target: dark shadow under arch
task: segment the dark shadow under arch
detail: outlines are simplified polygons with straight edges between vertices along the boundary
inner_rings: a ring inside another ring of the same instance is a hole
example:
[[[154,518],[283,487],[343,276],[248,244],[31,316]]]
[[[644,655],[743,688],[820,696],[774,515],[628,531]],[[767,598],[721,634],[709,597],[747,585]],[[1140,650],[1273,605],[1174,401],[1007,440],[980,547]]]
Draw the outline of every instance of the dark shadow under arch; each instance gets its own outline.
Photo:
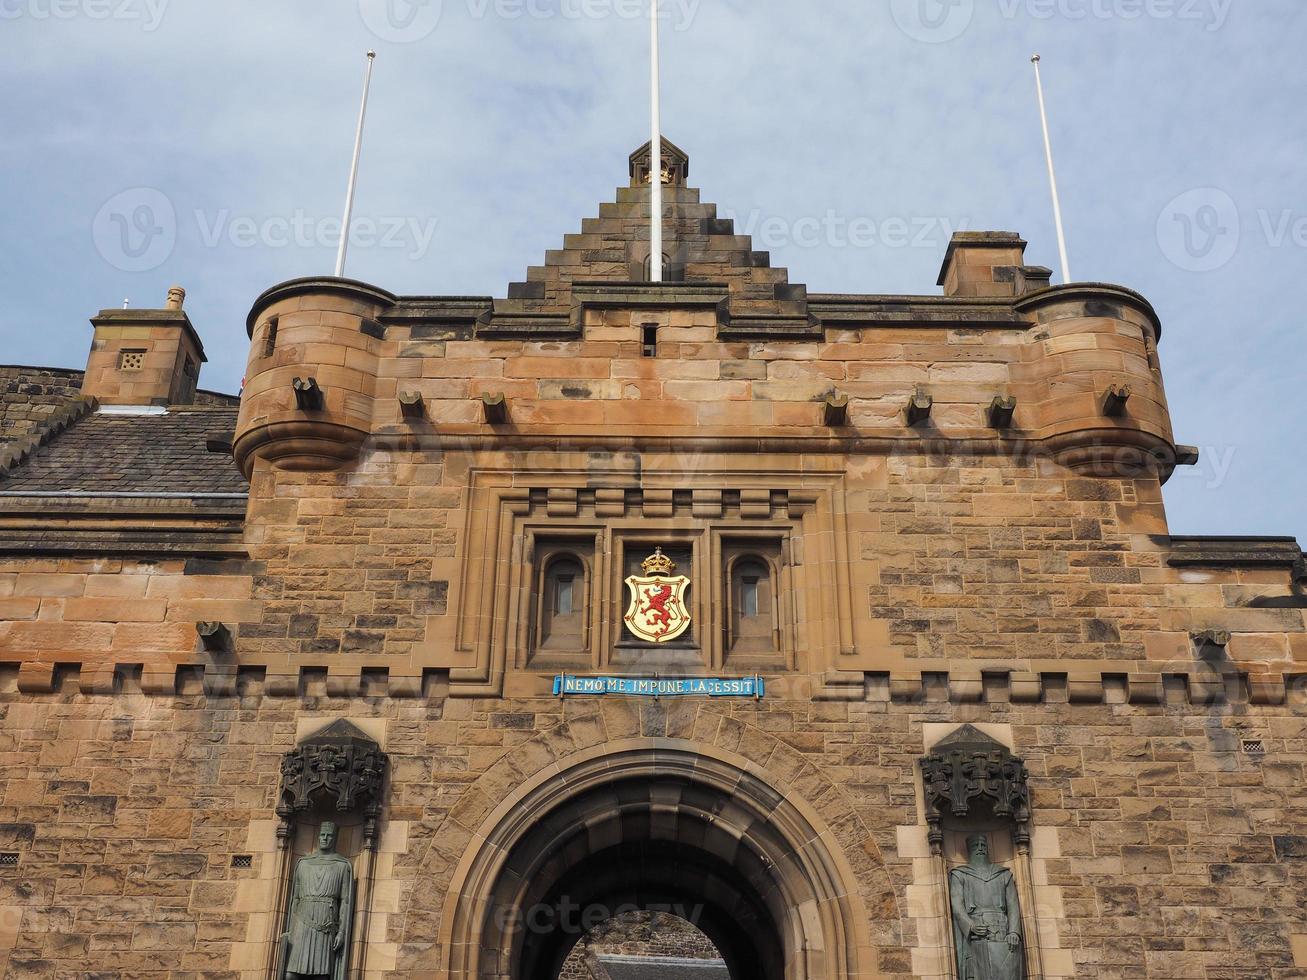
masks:
[[[528,933],[523,943],[521,961],[522,977],[555,980],[570,951],[601,915],[606,919],[630,910],[669,912],[688,921],[704,933],[720,953],[733,980],[783,980],[783,950],[778,941],[779,930],[766,908],[750,898],[750,886],[728,867],[705,852],[686,852],[653,842],[648,845],[622,845],[599,853],[576,867],[545,897],[545,905],[556,912],[565,907],[577,912],[576,926],[545,933]]]

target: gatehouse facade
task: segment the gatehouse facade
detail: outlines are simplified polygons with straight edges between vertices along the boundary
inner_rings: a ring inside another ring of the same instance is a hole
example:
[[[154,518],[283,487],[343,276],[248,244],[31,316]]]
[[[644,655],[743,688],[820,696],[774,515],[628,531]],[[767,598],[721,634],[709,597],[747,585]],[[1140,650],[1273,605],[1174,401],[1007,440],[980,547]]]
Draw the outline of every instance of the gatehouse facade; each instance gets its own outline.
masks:
[[[251,305],[245,390],[233,397],[198,388],[205,348],[175,289],[160,310],[102,310],[85,370],[2,367],[0,478],[0,956],[9,977],[436,978],[450,980],[729,976],[735,980],[1307,978],[1307,626],[1307,563],[1293,538],[1182,537],[1168,528],[1160,489],[1197,452],[1177,441],[1162,384],[1159,317],[1143,296],[1119,285],[1053,285],[1014,233],[958,233],[943,257],[937,293],[915,296],[818,294],[793,281],[688,185],[689,157],[664,145],[666,282],[649,282],[649,146],[630,157],[630,183],[501,297],[401,296],[355,280],[309,277],[273,286]]]

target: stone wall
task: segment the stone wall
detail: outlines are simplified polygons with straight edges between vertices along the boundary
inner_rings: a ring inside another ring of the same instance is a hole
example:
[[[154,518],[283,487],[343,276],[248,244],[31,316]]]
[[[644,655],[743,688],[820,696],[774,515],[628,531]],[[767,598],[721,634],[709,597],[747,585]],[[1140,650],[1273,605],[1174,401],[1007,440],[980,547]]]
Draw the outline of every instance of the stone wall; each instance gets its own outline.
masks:
[[[934,699],[822,703],[776,699],[757,704],[511,701],[417,698],[274,697],[253,674],[242,678],[233,697],[206,696],[200,682],[184,684],[178,696],[146,696],[128,676],[115,696],[81,694],[77,671],[66,671],[52,694],[20,695],[12,668],[1,679],[5,766],[0,784],[0,851],[18,854],[18,866],[0,868],[5,976],[49,978],[117,970],[143,976],[262,977],[275,851],[273,804],[280,753],[337,717],[349,717],[383,743],[393,764],[373,908],[369,976],[412,976],[434,968],[453,868],[502,791],[497,773],[510,759],[547,767],[592,748],[629,740],[739,754],[775,785],[807,800],[835,830],[879,947],[872,967],[893,980],[942,974],[915,760],[950,726],[972,721],[1010,742],[1029,764],[1034,798],[1036,893],[1046,976],[1120,978],[1232,977],[1296,980],[1307,975],[1291,946],[1307,933],[1307,812],[1301,793],[1307,748],[1301,691],[1285,706],[1193,705],[1177,690],[1162,705],[1073,704],[1055,690],[1040,704],[1013,704],[998,691],[987,703],[961,705]],[[1247,755],[1241,743],[1255,735],[1266,754]],[[249,869],[233,867],[233,856],[251,856]]]
[[[719,953],[706,936],[686,920],[667,913],[655,912],[633,912],[618,915],[587,933],[577,944],[562,967],[558,980],[606,980],[606,973],[597,957],[608,955],[716,960],[720,959]]]

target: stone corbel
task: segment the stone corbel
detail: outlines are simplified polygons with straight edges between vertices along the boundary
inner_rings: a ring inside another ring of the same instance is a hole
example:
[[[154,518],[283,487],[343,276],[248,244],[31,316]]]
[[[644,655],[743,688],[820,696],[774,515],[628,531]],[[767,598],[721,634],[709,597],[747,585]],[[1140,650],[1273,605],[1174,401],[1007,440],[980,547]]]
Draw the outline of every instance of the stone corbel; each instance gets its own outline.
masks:
[[[323,392],[314,377],[304,378],[294,377],[292,382],[292,386],[297,409],[301,411],[322,411],[324,406]]]
[[[841,393],[832,393],[826,397],[823,407],[823,424],[828,427],[842,427],[848,425],[849,395]]]
[[[991,428],[1008,428],[1013,425],[1014,415],[1017,405],[1017,398],[1010,396],[996,395],[989,406],[988,413],[988,421]]]
[[[1110,385],[1104,396],[1102,409],[1105,416],[1115,418],[1123,417],[1126,413],[1127,405],[1132,393],[1129,385]]]
[[[502,393],[484,393],[482,397],[484,418],[487,424],[505,424],[508,420],[508,407],[506,396]]]
[[[398,395],[402,417],[409,421],[422,419],[425,415],[425,407],[423,395],[419,392],[413,391],[401,391]]]
[[[933,397],[919,386],[914,388],[912,395],[905,409],[905,416],[908,425],[914,426],[924,422],[929,418],[933,407]]]

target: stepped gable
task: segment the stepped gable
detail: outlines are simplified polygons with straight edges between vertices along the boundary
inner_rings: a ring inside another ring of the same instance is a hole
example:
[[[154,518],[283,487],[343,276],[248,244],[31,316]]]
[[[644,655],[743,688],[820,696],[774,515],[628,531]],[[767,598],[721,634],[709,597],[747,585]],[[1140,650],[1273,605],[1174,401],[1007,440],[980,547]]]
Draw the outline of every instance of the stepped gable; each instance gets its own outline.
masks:
[[[174,407],[160,414],[121,414],[101,411],[83,415],[0,475],[0,492],[52,492],[165,494],[246,493],[249,485],[233,466],[228,453],[210,451],[206,444],[212,439],[230,439],[238,416],[234,407]]]
[[[790,283],[787,270],[771,266],[768,252],[754,250],[750,236],[736,234],[733,219],[719,217],[715,204],[701,203],[699,190],[686,185],[690,162],[684,151],[664,139],[664,283],[656,302],[689,302],[717,308],[723,337],[821,337],[820,321],[808,310],[806,285]],[[580,233],[565,236],[562,249],[548,251],[543,265],[530,267],[525,281],[510,284],[507,299],[496,299],[478,321],[478,334],[489,336],[580,335],[580,305],[589,302],[615,302],[612,285],[649,283],[650,232],[648,184],[652,143],[647,143],[630,156],[630,186],[618,189],[615,201],[601,205],[598,216],[583,221]],[[638,293],[622,294],[621,302],[642,302]],[[595,296],[594,286],[601,286],[604,297]],[[654,302],[645,289],[644,302]]]

